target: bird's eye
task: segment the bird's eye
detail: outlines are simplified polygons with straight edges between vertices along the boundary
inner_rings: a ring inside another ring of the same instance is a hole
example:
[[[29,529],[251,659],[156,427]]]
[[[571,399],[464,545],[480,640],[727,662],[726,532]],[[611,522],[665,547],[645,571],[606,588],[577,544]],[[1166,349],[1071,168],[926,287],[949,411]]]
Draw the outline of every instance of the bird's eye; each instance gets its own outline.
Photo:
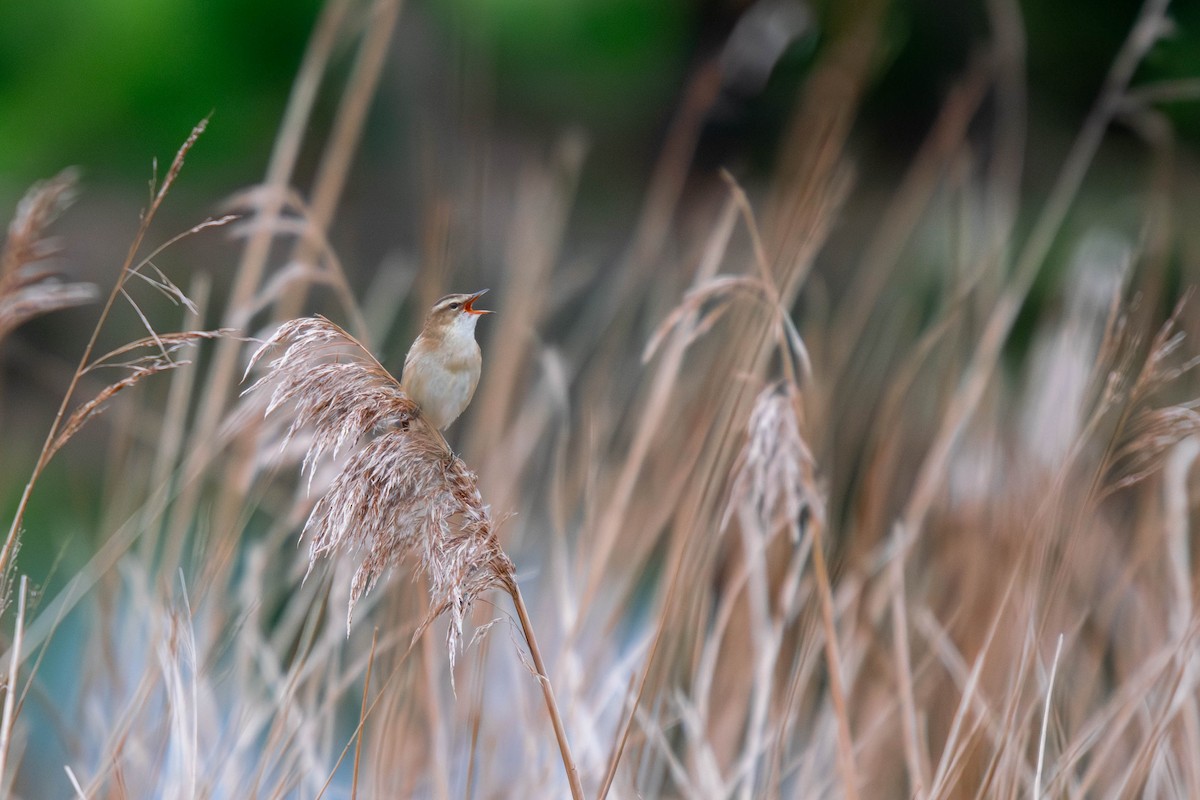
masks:
[[[460,303],[456,302],[449,305],[449,309],[454,310],[459,308],[460,307]]]

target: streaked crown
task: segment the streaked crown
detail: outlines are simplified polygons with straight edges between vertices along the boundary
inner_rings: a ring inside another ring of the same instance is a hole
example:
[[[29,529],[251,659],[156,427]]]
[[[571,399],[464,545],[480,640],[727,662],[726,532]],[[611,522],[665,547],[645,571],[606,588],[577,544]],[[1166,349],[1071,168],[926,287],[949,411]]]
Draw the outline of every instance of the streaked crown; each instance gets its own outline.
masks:
[[[439,317],[453,318],[461,314],[467,314],[480,315],[492,313],[488,310],[477,309],[473,307],[474,302],[489,289],[485,289],[475,293],[449,294],[441,298],[434,304],[429,313],[430,318]]]

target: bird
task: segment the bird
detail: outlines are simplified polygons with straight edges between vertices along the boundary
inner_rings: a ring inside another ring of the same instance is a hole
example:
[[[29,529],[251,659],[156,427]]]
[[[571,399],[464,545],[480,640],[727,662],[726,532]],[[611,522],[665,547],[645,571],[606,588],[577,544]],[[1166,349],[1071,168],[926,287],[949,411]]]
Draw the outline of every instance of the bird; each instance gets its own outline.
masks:
[[[422,330],[407,353],[401,379],[401,388],[419,407],[423,418],[440,430],[444,430],[458,418],[470,402],[478,384],[482,365],[481,349],[475,339],[476,324],[481,316],[494,312],[474,308],[475,301],[488,290],[468,294],[449,294],[437,301],[427,315]]]

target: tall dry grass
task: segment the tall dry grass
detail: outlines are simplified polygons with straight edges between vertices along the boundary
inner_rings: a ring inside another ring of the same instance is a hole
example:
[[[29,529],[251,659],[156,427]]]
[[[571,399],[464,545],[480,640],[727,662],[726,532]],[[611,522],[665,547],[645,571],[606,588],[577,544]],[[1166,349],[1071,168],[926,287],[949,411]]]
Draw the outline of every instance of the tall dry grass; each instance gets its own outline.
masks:
[[[18,797],[565,797],[572,762],[586,797],[1200,797],[1194,544],[1200,423],[1196,407],[1194,301],[1166,280],[1167,256],[1180,242],[1175,151],[1151,87],[1129,88],[1137,66],[1166,29],[1166,2],[1147,1],[1042,206],[1021,192],[1026,147],[1022,25],[1015,2],[988,3],[993,37],[961,80],[877,222],[863,210],[849,141],[861,100],[878,70],[884,2],[841,10],[802,87],[769,184],[685,180],[720,71],[703,65],[681,101],[625,251],[614,265],[568,259],[570,211],[588,154],[578,133],[488,178],[507,198],[499,262],[488,278],[500,300],[478,396],[454,433],[457,451],[422,426],[376,349],[415,296],[477,282],[433,258],[415,276],[386,265],[367,291],[347,279],[330,229],[401,5],[329,0],[312,34],[264,181],[234,199],[246,216],[228,229],[246,243],[227,298],[213,302],[203,282],[184,292],[156,273],[157,288],[191,300],[179,322],[153,323],[131,374],[164,372],[165,396],[132,393],[156,433],[111,426],[112,446],[129,484],[151,488],[110,514],[103,545],[58,593],[35,599],[15,553],[23,532],[20,510],[0,562],[17,570],[0,750],[4,785]],[[1065,225],[1114,121],[1142,135],[1149,155],[1135,236]],[[296,186],[295,165],[337,44],[351,36],[360,50],[336,116],[312,185]],[[427,250],[438,253],[481,189],[467,180],[431,197]],[[72,400],[73,382],[26,493],[51,457],[72,458],[70,408],[89,420],[100,406]],[[1027,302],[1056,245],[1075,253],[1053,304]],[[40,689],[45,664],[69,652],[83,665],[71,699]],[[112,290],[110,308],[133,275],[160,193]],[[173,355],[183,341],[215,350],[198,364],[182,365]],[[258,389],[240,395],[238,378],[257,357]],[[313,297],[349,330],[305,315]],[[228,331],[206,346],[203,320],[217,318]],[[63,620],[78,620],[86,643],[73,650]],[[50,740],[65,757],[51,768],[36,750]],[[976,148],[971,129],[988,126],[992,147]],[[846,229],[868,232],[854,248],[837,241]],[[1023,309],[1029,346],[1012,342]],[[517,619],[498,600],[497,587],[513,594]],[[935,287],[932,297],[906,288],[916,279]],[[77,375],[96,363],[88,344]],[[414,287],[376,302],[387,286]],[[950,246],[921,249],[936,233]]]

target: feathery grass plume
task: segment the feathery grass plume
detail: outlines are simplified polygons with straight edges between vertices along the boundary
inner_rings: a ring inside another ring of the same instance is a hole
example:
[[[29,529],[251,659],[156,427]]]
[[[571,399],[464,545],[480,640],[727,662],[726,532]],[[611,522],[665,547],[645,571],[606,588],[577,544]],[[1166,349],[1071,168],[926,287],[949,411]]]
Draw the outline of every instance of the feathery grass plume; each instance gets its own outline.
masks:
[[[161,204],[181,171],[185,158],[207,126],[207,120],[202,120],[193,129],[176,154],[162,184],[154,191],[151,203],[141,216],[141,222],[130,245],[115,282],[109,292],[61,401],[36,462],[19,500],[4,542],[0,547],[0,575],[7,569],[19,539],[30,496],[51,457],[61,444],[60,436],[66,412],[74,397],[81,377],[90,367],[98,337],[119,297],[126,298],[166,357],[167,353],[150,323],[125,287],[131,275],[138,274],[140,268],[166,247],[195,231],[231,220],[206,222],[172,239],[154,251],[151,256],[135,264],[135,260]],[[20,213],[5,248],[4,261],[0,268],[7,271],[10,252],[14,266],[43,250],[33,243],[36,234],[61,207],[67,191],[65,184],[62,188],[45,193],[35,191],[26,209]],[[159,290],[171,296],[173,284],[151,280]],[[0,777],[3,773],[4,753],[0,750]]]
[[[769,535],[786,525],[794,541],[798,541],[805,514],[812,514],[820,521],[824,521],[824,503],[815,481],[813,456],[799,429],[797,389],[793,384],[780,380],[765,387],[757,397],[749,418],[746,443],[735,466],[730,499],[721,526],[727,525],[735,509],[739,507],[749,512],[758,520],[763,532]]]
[[[104,388],[91,399],[81,404],[67,419],[49,449],[47,457],[52,457],[89,421],[101,413],[110,399],[120,392],[137,384],[147,377],[192,364],[191,360],[174,360],[173,354],[184,347],[206,340],[234,334],[230,328],[204,331],[184,331],[166,334],[156,334],[126,344],[106,354],[90,364],[82,371],[86,373],[104,367],[113,367],[129,370],[128,375]],[[139,357],[119,362],[113,359],[140,349],[155,347],[153,352]]]
[[[1187,291],[1179,300],[1173,312],[1151,341],[1143,363],[1128,391],[1127,408],[1118,425],[1119,438],[1115,442],[1109,461],[1109,482],[1103,493],[1108,494],[1140,482],[1161,468],[1168,452],[1180,441],[1200,433],[1200,413],[1196,410],[1200,400],[1194,399],[1180,404],[1162,405],[1154,402],[1155,396],[1186,373],[1200,365],[1200,357],[1193,357],[1180,364],[1172,364],[1172,357],[1182,346],[1186,335],[1178,329],[1178,321],[1193,292]]]
[[[284,442],[303,428],[311,429],[313,437],[302,468],[310,473],[323,456],[335,457],[346,448],[355,450],[307,520],[302,535],[311,534],[310,571],[318,557],[340,550],[360,557],[352,583],[347,619],[348,633],[356,604],[387,570],[411,558],[430,584],[430,612],[419,630],[446,610],[452,615],[447,640],[452,667],[462,640],[463,621],[473,602],[488,589],[509,585],[514,569],[496,539],[488,507],[483,504],[474,473],[449,448],[440,434],[422,420],[418,408],[391,374],[349,333],[322,316],[288,321],[251,357],[251,368],[270,350],[283,349],[267,366],[267,373],[247,391],[271,388],[266,414],[288,404],[293,414]]]
[[[45,229],[73,202],[75,194],[75,171],[66,169],[55,177],[32,186],[19,203],[8,230],[0,257],[0,340],[31,318],[60,309],[93,301],[97,296],[96,286],[86,283],[65,283],[39,264],[56,253],[54,242],[45,236]]]

